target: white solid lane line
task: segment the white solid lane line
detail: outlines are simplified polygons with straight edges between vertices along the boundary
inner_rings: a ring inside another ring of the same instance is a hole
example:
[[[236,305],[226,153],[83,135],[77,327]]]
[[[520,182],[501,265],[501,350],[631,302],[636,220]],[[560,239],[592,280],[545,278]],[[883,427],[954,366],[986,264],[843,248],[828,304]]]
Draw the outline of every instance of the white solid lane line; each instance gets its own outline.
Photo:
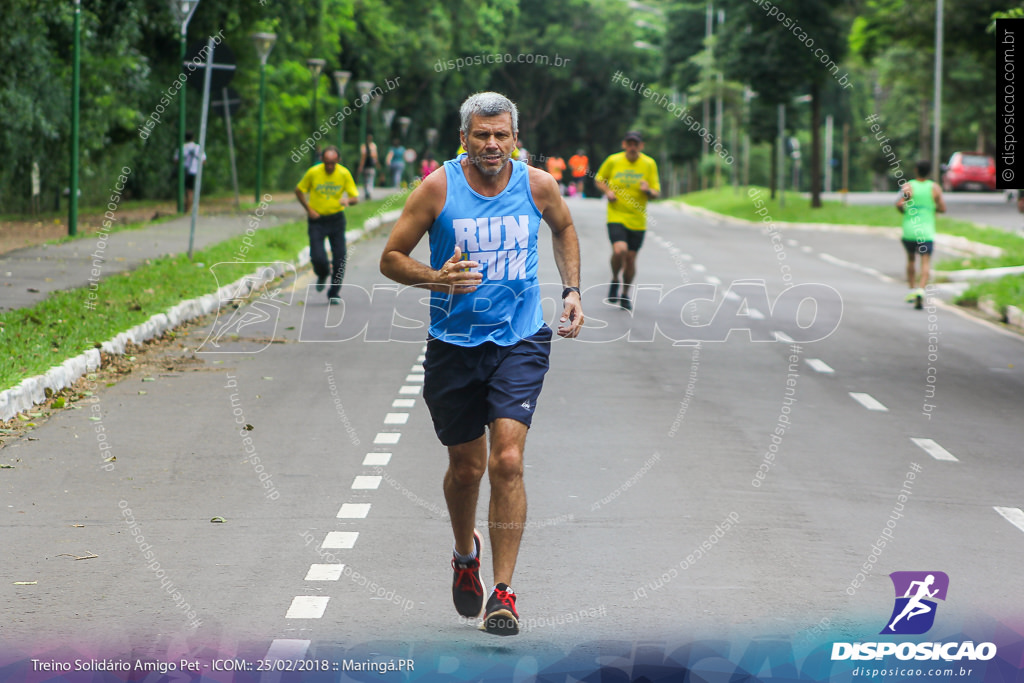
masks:
[[[822,360],[814,358],[808,358],[806,361],[809,366],[818,373],[827,374],[834,374],[834,369],[832,368]]]
[[[849,392],[850,396],[868,410],[884,412],[888,412],[888,408],[867,393]]]
[[[1024,512],[1019,508],[1003,507],[995,506],[994,509],[1012,524],[1022,531],[1024,531]]]
[[[323,614],[330,599],[328,596],[295,596],[285,616],[286,619],[317,619],[322,618]]]
[[[958,459],[932,439],[922,438],[911,438],[911,441],[921,448],[935,459],[943,461],[958,462]]]

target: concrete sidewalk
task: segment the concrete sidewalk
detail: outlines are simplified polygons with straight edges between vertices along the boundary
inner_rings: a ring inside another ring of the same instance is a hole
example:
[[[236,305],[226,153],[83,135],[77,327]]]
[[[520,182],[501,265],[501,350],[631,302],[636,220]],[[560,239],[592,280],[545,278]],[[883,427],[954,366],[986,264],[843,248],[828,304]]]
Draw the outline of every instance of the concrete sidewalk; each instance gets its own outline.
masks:
[[[61,244],[28,247],[0,255],[0,312],[28,307],[43,301],[51,292],[84,287],[110,275],[134,269],[150,260],[172,254],[187,253],[192,216],[186,215],[165,222],[133,230],[109,233],[104,240],[99,233]],[[305,218],[306,213],[293,194],[272,203],[261,218],[253,214],[199,216],[196,226],[194,250],[198,250],[244,234],[250,222],[258,220],[260,229],[272,227]],[[396,192],[395,188],[374,188],[374,199],[384,198]],[[350,231],[360,226],[349,226]]]
[[[13,310],[37,304],[51,292],[88,286],[96,268],[100,278],[135,268],[150,259],[187,251],[191,217],[187,216],[141,229],[110,234],[103,241],[95,234],[69,243],[26,248],[0,255],[0,273],[3,277],[0,310]],[[45,401],[47,389],[57,392],[71,385],[79,378],[101,366],[100,352],[122,355],[129,343],[140,343],[156,337],[186,321],[211,313],[234,298],[258,288],[264,280],[281,276],[284,271],[276,267],[271,274],[262,270],[258,277],[246,276],[204,296],[184,301],[132,328],[51,368],[44,374],[27,378],[15,387],[0,390],[0,422],[12,419],[17,414]],[[201,217],[197,223],[195,249],[199,249],[244,234],[255,215]],[[260,229],[303,219],[306,213],[295,198],[273,206],[260,218]],[[398,217],[400,208],[384,213],[379,212],[362,224],[349,226],[348,239],[353,243],[378,230],[388,228]],[[308,262],[308,245],[296,257],[294,264],[300,268]],[[392,188],[375,188],[375,199],[396,193]]]

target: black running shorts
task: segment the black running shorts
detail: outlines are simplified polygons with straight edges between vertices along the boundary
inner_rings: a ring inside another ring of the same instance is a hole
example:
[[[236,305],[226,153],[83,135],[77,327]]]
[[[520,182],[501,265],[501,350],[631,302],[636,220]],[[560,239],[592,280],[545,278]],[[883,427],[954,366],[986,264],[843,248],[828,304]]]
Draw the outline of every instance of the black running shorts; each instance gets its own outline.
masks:
[[[428,340],[424,364],[424,396],[439,440],[447,447],[475,440],[484,434],[486,426],[498,418],[512,418],[530,427],[548,367],[552,330],[543,324],[538,332],[510,346],[502,346],[489,342],[470,347],[459,346],[433,338]]]

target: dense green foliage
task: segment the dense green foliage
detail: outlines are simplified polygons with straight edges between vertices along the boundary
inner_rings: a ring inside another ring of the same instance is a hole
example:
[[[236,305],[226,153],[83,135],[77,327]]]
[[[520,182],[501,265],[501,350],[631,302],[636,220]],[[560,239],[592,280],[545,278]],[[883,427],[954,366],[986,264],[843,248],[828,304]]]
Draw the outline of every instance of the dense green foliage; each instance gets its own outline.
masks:
[[[682,119],[682,111],[701,123],[703,103],[711,104],[710,130],[719,134],[739,166],[746,136],[751,142],[750,180],[774,185],[773,144],[779,103],[787,106],[787,134],[802,143],[800,189],[813,189],[825,163],[821,135],[825,115],[836,121],[834,160],[842,159],[842,126],[850,126],[850,189],[894,188],[894,178],[865,119],[875,113],[907,169],[917,157],[930,154],[934,4],[893,0],[784,0],[715,0],[710,41],[705,38],[706,0],[454,0],[440,4],[403,0],[202,0],[187,31],[190,46],[220,32],[234,53],[239,68],[232,83],[243,103],[232,123],[242,188],[255,185],[259,69],[250,33],[270,30],[279,36],[267,65],[264,186],[291,187],[310,158],[295,152],[320,124],[357,99],[355,81],[368,80],[382,88],[365,112],[383,154],[403,115],[413,119],[405,143],[423,155],[430,127],[440,131],[433,151],[442,159],[457,148],[457,105],[472,91],[497,88],[521,104],[521,139],[533,151],[566,157],[582,146],[595,164],[619,147],[622,131],[637,125],[647,133],[647,152],[660,161],[667,186],[681,188],[684,175],[727,182],[733,169],[702,157],[702,141]],[[105,203],[120,168],[132,169],[126,198],[173,197],[178,101],[186,100],[188,129],[199,131],[200,95],[196,88],[172,89],[180,72],[178,26],[169,0],[82,0],[81,185],[84,205]],[[53,208],[68,185],[73,0],[5,0],[0,22],[5,37],[0,52],[10,66],[0,76],[0,214],[28,208],[32,163],[40,164],[44,207]],[[989,29],[994,12],[1007,8],[997,0],[945,0],[946,24],[942,161],[954,150],[993,149],[995,101],[990,84],[996,53]],[[231,180],[224,118],[217,111],[210,116],[204,186],[211,191],[228,190]],[[356,107],[344,122],[343,164],[355,168],[361,110]],[[318,116],[312,121],[312,83],[305,61],[313,56],[327,61],[317,86]],[[170,99],[151,134],[144,140],[138,132],[164,98]],[[353,73],[342,103],[330,74],[339,68]],[[612,79],[616,73],[649,89],[647,96]],[[336,144],[340,130],[330,127],[320,144]],[[717,101],[724,105],[720,131],[713,124]],[[385,130],[382,113],[395,111],[390,130]],[[786,178],[791,184],[793,159],[787,158]],[[834,64],[820,61],[815,49],[821,49]]]

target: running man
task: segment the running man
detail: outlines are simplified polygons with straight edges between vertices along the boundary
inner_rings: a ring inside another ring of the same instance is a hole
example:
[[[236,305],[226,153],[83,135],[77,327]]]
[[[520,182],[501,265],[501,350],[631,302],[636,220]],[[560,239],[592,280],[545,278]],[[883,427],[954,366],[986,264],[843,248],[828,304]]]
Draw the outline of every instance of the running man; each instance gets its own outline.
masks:
[[[623,152],[610,155],[600,166],[595,179],[595,184],[608,200],[607,217],[608,236],[612,244],[611,266],[612,276],[608,297],[610,303],[618,303],[623,309],[632,310],[629,288],[635,278],[637,253],[644,239],[646,227],[646,208],[649,199],[658,198],[660,187],[656,162],[650,157],[642,153],[644,146],[641,134],[636,131],[629,131],[622,141]]]
[[[904,300],[915,305],[915,309],[922,309],[924,296],[930,273],[930,258],[934,248],[936,212],[944,213],[946,209],[940,185],[928,179],[932,164],[927,160],[921,160],[916,163],[917,178],[906,183],[901,190],[895,207],[903,214],[902,231],[902,243],[907,255],[906,273],[909,290]],[[921,258],[920,275],[915,289],[915,265],[917,253]]]
[[[330,279],[327,295],[330,304],[340,303],[338,296],[344,276],[346,257],[346,225],[345,208],[358,203],[358,189],[350,172],[339,163],[339,153],[337,147],[329,146],[321,153],[322,163],[308,169],[295,189],[297,199],[306,211],[308,219],[308,234],[310,242],[310,260],[317,278],[316,290],[321,293]],[[331,249],[331,260],[329,263],[324,243],[327,239]]]
[[[442,484],[454,535],[452,596],[459,615],[476,618],[484,607],[483,631],[499,635],[513,635],[520,631],[515,592],[510,587],[526,519],[523,459],[525,441],[546,373],[552,332],[543,319],[538,283],[538,237],[541,217],[551,229],[555,259],[564,287],[559,337],[576,338],[584,321],[579,292],[579,246],[571,215],[550,174],[509,159],[518,139],[518,108],[499,93],[483,92],[469,97],[460,107],[460,139],[467,153],[445,162],[442,171],[430,174],[411,195],[387,242],[381,260],[381,273],[398,282],[431,290],[431,318],[425,363],[424,395],[439,441],[448,448],[449,464]],[[483,584],[480,579],[481,536],[474,528],[480,483],[486,470],[490,481],[489,526],[494,585],[484,606]],[[409,256],[425,234],[430,242],[429,266]]]
[[[924,581],[912,581],[903,597],[910,597],[904,608],[888,627],[890,631],[895,631],[895,624],[905,617],[908,620],[914,616],[930,612],[932,608],[928,605],[922,602],[923,597],[933,597],[940,591],[937,587],[933,592],[927,589],[934,583],[935,579],[934,575],[928,574]],[[913,590],[917,585],[917,592],[912,596],[910,595]],[[920,161],[918,167],[920,170]]]

